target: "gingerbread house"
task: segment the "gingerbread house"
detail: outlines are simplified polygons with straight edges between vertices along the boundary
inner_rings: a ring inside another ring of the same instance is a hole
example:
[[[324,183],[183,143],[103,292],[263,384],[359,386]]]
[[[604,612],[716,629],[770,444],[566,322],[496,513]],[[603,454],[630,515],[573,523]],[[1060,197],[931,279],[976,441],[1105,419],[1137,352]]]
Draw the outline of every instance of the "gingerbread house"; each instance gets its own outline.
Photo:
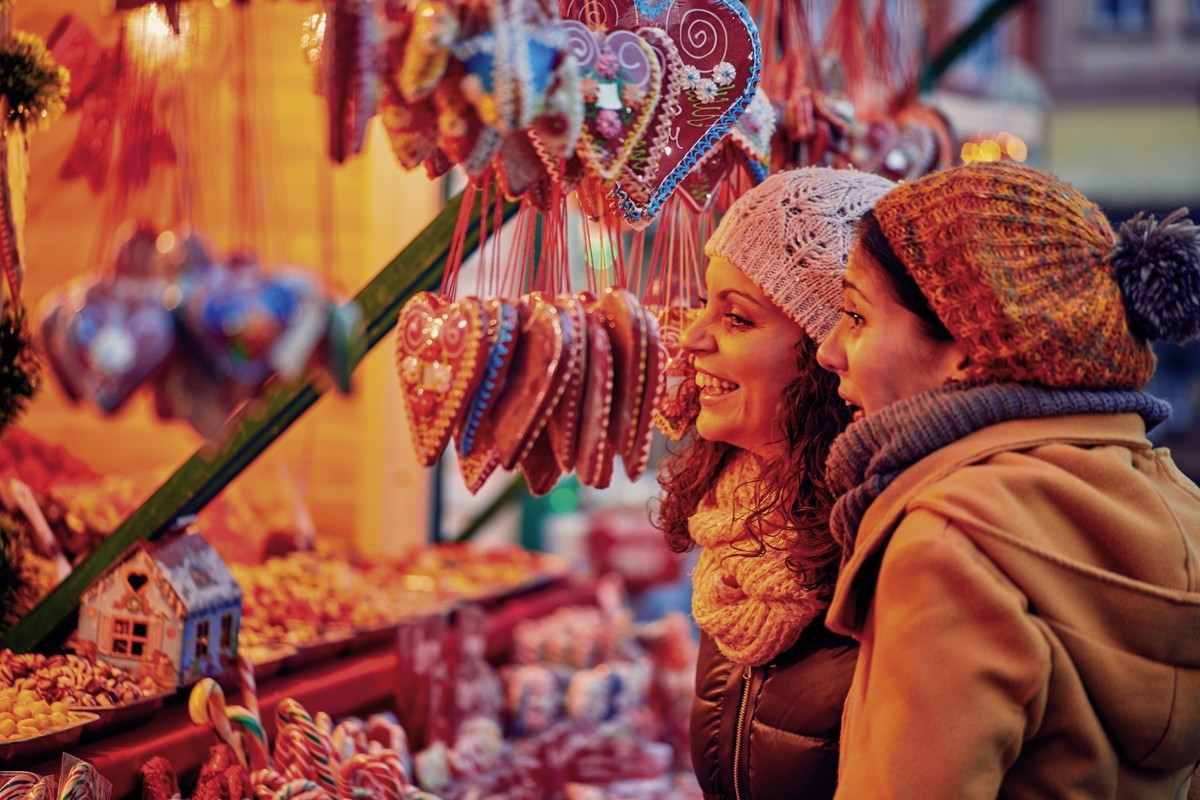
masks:
[[[199,532],[188,532],[163,541],[137,544],[83,594],[80,606],[78,639],[101,659],[139,675],[152,675],[162,685],[185,685],[219,673],[235,662],[241,614],[242,591],[224,561]]]

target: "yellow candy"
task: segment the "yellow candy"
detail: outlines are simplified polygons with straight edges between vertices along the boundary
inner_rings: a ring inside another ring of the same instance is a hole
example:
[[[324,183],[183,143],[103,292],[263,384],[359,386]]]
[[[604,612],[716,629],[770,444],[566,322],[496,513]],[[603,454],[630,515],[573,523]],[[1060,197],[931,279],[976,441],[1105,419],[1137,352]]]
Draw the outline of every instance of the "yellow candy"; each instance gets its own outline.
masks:
[[[17,722],[10,716],[2,716],[0,719],[0,736],[4,736],[6,737],[14,733],[17,728]]]

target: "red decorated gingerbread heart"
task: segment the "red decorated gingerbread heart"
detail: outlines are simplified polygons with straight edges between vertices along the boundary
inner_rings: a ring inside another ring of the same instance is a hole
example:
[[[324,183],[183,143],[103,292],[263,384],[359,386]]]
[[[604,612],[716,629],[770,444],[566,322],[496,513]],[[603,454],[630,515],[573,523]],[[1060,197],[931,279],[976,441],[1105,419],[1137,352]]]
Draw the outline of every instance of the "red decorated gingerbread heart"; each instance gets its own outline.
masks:
[[[584,103],[583,123],[577,148],[579,155],[594,173],[607,180],[615,178],[641,140],[657,107],[662,87],[662,67],[651,45],[634,31],[621,29],[598,32],[574,19],[564,19],[558,23],[566,37],[569,50],[579,66],[580,88]]]
[[[472,495],[476,494],[499,465],[499,455],[496,449],[490,420],[484,419],[475,431],[473,450],[467,455],[462,455],[463,444],[460,437],[458,444],[460,453],[458,460],[460,472],[466,487]],[[462,437],[461,429],[456,436]]]
[[[451,303],[431,292],[421,292],[411,298],[401,310],[397,330],[397,365],[404,404],[418,461],[426,466],[433,465],[441,455],[469,400],[474,394],[483,376],[485,365],[483,354],[486,317],[477,304],[468,300]]]
[[[561,395],[564,375],[560,367],[568,352],[560,312],[553,304],[530,297],[522,299],[519,306],[520,330],[516,340],[516,348],[507,381],[493,409],[491,417],[501,465],[506,469],[513,469],[532,445]]]
[[[639,391],[637,413],[630,426],[630,431],[621,451],[622,458],[626,474],[633,481],[638,480],[646,469],[653,436],[653,415],[662,393],[662,373],[666,358],[654,316],[646,308],[639,308],[645,333],[646,349],[642,372],[638,380]]]
[[[482,307],[487,316],[485,339],[487,343],[487,353],[483,376],[463,416],[460,429],[456,434],[461,458],[471,456],[481,441],[476,434],[485,424],[506,382],[513,359],[519,323],[519,316],[516,303],[496,297],[490,297],[482,301]],[[485,441],[494,449],[494,440],[489,430]]]
[[[655,175],[649,182],[652,188],[647,202],[638,202],[618,185],[619,204],[628,222],[638,223],[654,217],[690,171],[719,142],[754,96],[761,66],[761,50],[756,27],[745,6],[737,0],[619,0],[604,5],[584,0],[560,0],[560,10],[564,19],[580,20],[592,28],[612,32],[619,29],[634,30],[647,25],[661,28],[675,44],[684,70],[684,87],[678,98],[680,109]]]
[[[613,451],[609,443],[613,401],[613,368],[612,347],[606,324],[598,310],[596,298],[585,293],[577,296],[584,305],[587,328],[587,362],[580,415],[579,443],[575,469],[582,484],[600,489],[605,488],[610,484],[613,467]]]
[[[625,455],[635,450],[634,440],[638,435],[642,402],[646,386],[646,370],[649,353],[649,336],[638,300],[627,290],[611,287],[604,292],[599,301],[599,310],[607,328],[612,346],[613,364],[613,397],[612,420],[608,438],[615,454]]]
[[[699,310],[679,307],[669,307],[662,310],[658,316],[660,332],[667,360],[663,372],[663,390],[654,414],[654,423],[663,434],[673,441],[679,440],[692,427],[699,412],[699,392],[695,382],[695,370],[680,343],[680,335],[695,317]]]
[[[544,428],[520,463],[520,470],[524,474],[530,494],[536,497],[545,496],[554,486],[563,473],[557,461],[547,432]]]
[[[561,295],[556,298],[556,304],[564,315],[564,326],[569,325],[573,332],[570,360],[573,365],[564,379],[565,383],[562,396],[554,413],[547,424],[548,439],[561,471],[568,472],[573,469],[577,458],[581,407],[587,366],[588,334],[586,313],[582,301],[570,295]]]

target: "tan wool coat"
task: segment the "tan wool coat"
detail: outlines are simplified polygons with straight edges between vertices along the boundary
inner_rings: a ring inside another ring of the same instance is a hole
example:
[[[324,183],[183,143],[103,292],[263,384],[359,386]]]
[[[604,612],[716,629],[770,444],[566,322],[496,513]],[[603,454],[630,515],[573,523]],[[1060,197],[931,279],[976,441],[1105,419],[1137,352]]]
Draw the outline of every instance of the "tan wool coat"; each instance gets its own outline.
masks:
[[[1138,414],[1084,415],[1005,422],[976,431],[920,460],[889,484],[862,518],[853,555],[839,580],[827,622],[832,630],[861,640],[861,650],[843,719],[837,798],[860,800],[969,800],[973,798],[1183,798],[1200,757],[1200,490],[1178,470],[1165,450],[1152,448]]]

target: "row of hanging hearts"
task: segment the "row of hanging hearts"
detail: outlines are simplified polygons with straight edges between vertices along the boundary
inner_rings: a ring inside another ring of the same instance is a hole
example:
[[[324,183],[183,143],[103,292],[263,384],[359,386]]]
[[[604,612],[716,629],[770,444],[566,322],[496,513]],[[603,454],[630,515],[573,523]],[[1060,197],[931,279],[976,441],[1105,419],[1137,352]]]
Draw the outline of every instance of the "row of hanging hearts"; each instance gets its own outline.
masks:
[[[574,470],[582,484],[600,489],[609,485],[618,455],[630,480],[637,480],[647,467],[656,407],[662,394],[668,354],[660,338],[657,319],[627,290],[609,287],[598,296],[590,293],[549,295],[533,292],[517,299],[465,297],[455,300],[428,291],[415,295],[401,308],[396,335],[396,359],[403,399],[417,458],[425,466],[433,465],[452,441],[467,488],[475,493],[497,467],[521,470],[534,496],[548,493],[561,475]]]
[[[118,245],[111,269],[102,276],[77,283],[45,300],[39,332],[49,365],[64,393],[73,401],[86,401],[106,415],[118,412],[141,386],[151,387],[157,414],[164,419],[182,419],[205,437],[215,437],[235,410],[255,396],[271,376],[293,381],[310,369],[328,376],[341,391],[349,391],[351,370],[364,345],[360,313],[354,303],[342,305],[329,296],[314,275],[299,268],[267,275],[253,258],[215,259],[200,237],[164,235],[142,224]]]
[[[714,156],[756,96],[761,52],[754,23],[738,0],[670,0],[653,4],[625,0],[607,4],[563,0],[560,9],[535,0],[420,0],[410,3],[332,2],[317,52],[318,86],[329,102],[330,154],[339,162],[362,147],[369,118],[378,110],[399,163],[410,170],[422,164],[433,178],[459,164],[474,179],[494,168],[509,198],[527,196],[544,209],[587,180],[591,197],[611,196],[626,220],[639,227],[650,223],[664,203],[702,162],[725,170],[728,158]],[[765,176],[775,116],[764,96],[730,142],[760,180]]]

